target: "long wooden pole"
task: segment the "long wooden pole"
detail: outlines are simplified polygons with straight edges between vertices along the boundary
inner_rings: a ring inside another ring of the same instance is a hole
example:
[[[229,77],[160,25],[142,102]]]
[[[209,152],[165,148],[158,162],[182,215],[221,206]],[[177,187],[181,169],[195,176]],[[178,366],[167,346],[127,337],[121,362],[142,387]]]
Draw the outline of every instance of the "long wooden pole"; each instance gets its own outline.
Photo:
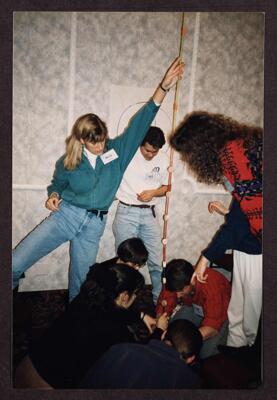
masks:
[[[162,265],[165,269],[167,258],[167,234],[169,214],[169,209],[170,197],[172,186],[173,163],[174,157],[174,151],[172,147],[170,150],[170,157],[168,171],[169,172],[168,177],[168,185],[169,189],[166,195],[165,205],[165,209],[163,217],[164,222],[163,227],[163,238],[162,236],[163,252]],[[172,129],[172,133],[176,128],[176,122],[179,105],[180,80],[178,80],[175,87],[175,93],[173,107]],[[187,30],[184,25],[185,15],[186,14],[182,13],[182,18],[180,36],[179,57],[183,60],[183,52],[184,52],[183,48],[184,38],[187,32]],[[163,284],[165,284],[165,278],[163,275]]]

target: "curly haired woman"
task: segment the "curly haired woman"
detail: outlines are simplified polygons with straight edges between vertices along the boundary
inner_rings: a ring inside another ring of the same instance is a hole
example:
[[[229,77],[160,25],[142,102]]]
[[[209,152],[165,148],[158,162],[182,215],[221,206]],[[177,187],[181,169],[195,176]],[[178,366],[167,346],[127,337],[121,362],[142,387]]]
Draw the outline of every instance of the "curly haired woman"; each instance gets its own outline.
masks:
[[[196,111],[187,115],[173,134],[170,140],[172,147],[180,153],[182,159],[189,167],[198,180],[206,184],[223,184],[238,203],[249,224],[251,233],[261,242],[262,238],[262,164],[263,130],[258,127],[254,127],[242,124],[230,118],[220,114],[214,114],[202,111]],[[232,295],[228,310],[229,324],[229,334],[227,344],[234,347],[239,347],[253,344],[257,333],[262,304],[262,254],[251,255],[235,250],[234,255],[234,264],[232,290]],[[192,279],[197,279],[201,282],[205,282],[208,276],[205,272],[209,264],[209,260],[202,255],[197,264]]]

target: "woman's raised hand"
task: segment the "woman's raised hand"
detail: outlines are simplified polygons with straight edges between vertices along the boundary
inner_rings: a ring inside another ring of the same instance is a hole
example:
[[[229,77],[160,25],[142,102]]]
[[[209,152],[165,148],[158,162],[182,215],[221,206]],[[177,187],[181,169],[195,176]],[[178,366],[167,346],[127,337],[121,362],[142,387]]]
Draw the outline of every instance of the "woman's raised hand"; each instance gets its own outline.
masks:
[[[156,104],[161,104],[166,94],[170,88],[174,86],[179,79],[182,79],[183,74],[184,70],[184,62],[178,56],[173,62],[167,70],[163,78],[155,92],[153,96],[153,99]]]
[[[174,61],[170,66],[166,72],[161,82],[161,85],[163,89],[168,90],[175,85],[178,80],[182,79],[184,71],[184,62],[180,59],[182,58],[178,57]]]
[[[59,210],[59,206],[62,201],[63,200],[59,200],[59,198],[57,194],[55,193],[51,193],[51,194],[45,203],[45,207],[51,211],[57,211]]]

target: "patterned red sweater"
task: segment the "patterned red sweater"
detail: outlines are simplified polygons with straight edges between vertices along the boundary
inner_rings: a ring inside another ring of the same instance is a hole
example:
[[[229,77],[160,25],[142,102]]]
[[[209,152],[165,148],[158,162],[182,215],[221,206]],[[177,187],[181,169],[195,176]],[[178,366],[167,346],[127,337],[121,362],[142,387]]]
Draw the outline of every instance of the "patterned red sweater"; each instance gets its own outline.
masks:
[[[263,220],[262,215],[262,204],[263,200],[262,191],[262,139],[260,139],[257,145],[249,149],[245,149],[243,146],[243,139],[230,141],[221,152],[220,157],[222,165],[222,171],[224,176],[233,187],[231,194],[240,204],[240,208],[248,219],[252,233],[261,240],[262,238],[262,224]]]

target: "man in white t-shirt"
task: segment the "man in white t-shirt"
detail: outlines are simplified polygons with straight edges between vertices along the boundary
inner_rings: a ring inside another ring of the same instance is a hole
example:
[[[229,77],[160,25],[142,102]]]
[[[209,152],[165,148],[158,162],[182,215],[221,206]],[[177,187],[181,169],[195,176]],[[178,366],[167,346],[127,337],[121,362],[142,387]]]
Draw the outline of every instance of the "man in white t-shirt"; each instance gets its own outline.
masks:
[[[150,127],[143,141],[126,170],[116,196],[119,201],[113,225],[113,231],[115,238],[115,242],[116,250],[122,241],[132,237],[138,237],[142,239],[148,251],[149,255],[147,264],[153,288],[152,290],[154,303],[156,304],[161,288],[161,274],[162,270],[161,263],[162,258],[161,249],[161,233],[155,210],[156,198],[165,195],[168,189],[168,170],[169,160],[165,153],[159,151],[165,143],[165,138],[161,129],[157,127]]]

